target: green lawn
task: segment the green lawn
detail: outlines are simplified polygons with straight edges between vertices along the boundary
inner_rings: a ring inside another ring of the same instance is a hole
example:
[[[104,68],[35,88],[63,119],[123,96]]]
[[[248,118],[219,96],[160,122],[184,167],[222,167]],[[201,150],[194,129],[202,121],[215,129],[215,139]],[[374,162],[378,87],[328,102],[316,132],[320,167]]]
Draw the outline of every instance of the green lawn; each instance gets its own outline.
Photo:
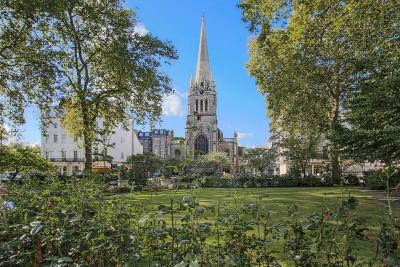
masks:
[[[357,188],[334,187],[320,187],[318,188],[243,188],[239,189],[223,188],[212,188],[196,189],[195,193],[198,197],[202,206],[208,206],[220,204],[222,206],[234,207],[242,204],[259,202],[270,210],[276,212],[274,217],[278,220],[283,216],[287,216],[287,206],[295,204],[298,206],[300,215],[304,217],[321,210],[323,202],[333,210],[341,200],[346,198],[350,195],[356,197],[358,203],[357,214],[365,218],[372,224],[380,221],[387,211],[384,204],[371,199]],[[136,193],[116,195],[112,197],[138,204],[143,206],[145,210],[152,211],[162,204],[169,205],[170,199],[174,196],[176,202],[180,201],[183,197],[192,195],[192,190],[179,190],[177,192],[171,191]]]
[[[365,219],[370,232],[368,240],[358,241],[356,245],[359,250],[358,254],[362,257],[373,257],[376,247],[375,241],[379,223],[382,223],[382,219],[386,217],[387,210],[384,204],[370,198],[357,188],[341,187],[322,187],[318,188],[244,188],[240,189],[220,188],[212,188],[196,189],[195,193],[190,190],[186,190],[155,192],[148,192],[113,195],[110,198],[141,206],[144,214],[151,211],[157,210],[159,205],[169,205],[171,199],[174,198],[176,208],[183,197],[195,194],[203,207],[217,205],[219,204],[224,209],[241,209],[246,204],[257,202],[263,209],[272,211],[271,224],[275,224],[282,223],[288,216],[287,207],[291,205],[296,204],[298,208],[300,218],[305,218],[314,213],[320,213],[324,204],[334,213],[337,206],[350,195],[356,197],[358,205],[354,214]],[[208,209],[200,221],[214,222],[214,218],[213,213]],[[164,216],[166,223],[170,225],[170,216],[167,212]],[[176,214],[177,222],[179,224],[179,214]],[[279,241],[275,246],[281,246]]]

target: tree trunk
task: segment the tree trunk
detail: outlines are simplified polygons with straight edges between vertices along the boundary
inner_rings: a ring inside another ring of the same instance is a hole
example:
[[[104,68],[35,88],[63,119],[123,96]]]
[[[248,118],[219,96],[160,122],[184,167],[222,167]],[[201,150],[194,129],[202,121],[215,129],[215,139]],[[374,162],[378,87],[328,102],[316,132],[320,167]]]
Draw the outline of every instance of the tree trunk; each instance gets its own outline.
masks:
[[[341,172],[341,167],[339,161],[338,153],[336,152],[332,152],[331,155],[331,160],[332,176],[335,181],[341,181],[342,171]]]
[[[84,171],[87,173],[91,173],[92,169],[92,143],[90,140],[89,136],[86,135],[88,134],[84,134],[84,142],[85,158]]]
[[[342,174],[339,159],[339,155],[337,149],[336,143],[332,143],[333,150],[331,153],[331,159],[332,177],[335,181],[340,182]],[[334,115],[332,119],[332,126],[333,134],[335,134],[335,130],[338,125],[340,124],[339,119],[340,97],[339,99],[340,95],[338,92],[335,97],[335,102]]]

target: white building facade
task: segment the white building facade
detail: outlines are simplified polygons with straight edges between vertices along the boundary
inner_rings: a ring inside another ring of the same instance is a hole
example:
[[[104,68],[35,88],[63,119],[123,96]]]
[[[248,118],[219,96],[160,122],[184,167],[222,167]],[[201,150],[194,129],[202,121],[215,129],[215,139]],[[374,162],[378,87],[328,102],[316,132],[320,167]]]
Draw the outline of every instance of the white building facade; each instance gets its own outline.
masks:
[[[84,155],[83,140],[73,138],[67,131],[61,127],[60,119],[54,118],[51,123],[47,125],[41,139],[41,151],[42,157],[47,159],[58,167],[61,174],[66,175],[70,175],[82,173],[84,166]],[[101,139],[106,140],[105,145],[93,143],[93,165],[99,165],[104,163],[95,161],[100,160],[96,155],[105,153],[112,158],[111,163],[107,163],[107,167],[113,167],[118,166],[127,161],[129,156],[143,153],[143,148],[138,139],[135,131],[133,130],[132,121],[130,121],[127,128],[119,126],[114,129],[111,134]],[[95,122],[98,128],[102,127],[103,120],[99,119]]]

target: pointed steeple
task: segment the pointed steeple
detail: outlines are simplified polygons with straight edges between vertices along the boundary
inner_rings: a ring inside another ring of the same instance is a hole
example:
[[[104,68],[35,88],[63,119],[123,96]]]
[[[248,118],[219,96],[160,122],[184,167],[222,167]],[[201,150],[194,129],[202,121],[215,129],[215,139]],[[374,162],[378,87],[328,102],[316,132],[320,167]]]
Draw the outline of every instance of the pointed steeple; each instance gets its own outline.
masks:
[[[210,68],[209,61],[207,42],[206,36],[204,15],[202,18],[199,47],[197,63],[195,80],[196,82],[207,81],[213,81],[213,79]]]

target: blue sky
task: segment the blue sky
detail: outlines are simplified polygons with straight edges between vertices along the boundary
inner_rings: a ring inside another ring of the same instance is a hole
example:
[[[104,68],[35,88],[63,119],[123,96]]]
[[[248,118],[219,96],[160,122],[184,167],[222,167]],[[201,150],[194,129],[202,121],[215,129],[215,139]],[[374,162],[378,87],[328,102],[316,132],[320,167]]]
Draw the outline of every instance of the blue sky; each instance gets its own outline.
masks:
[[[136,10],[138,22],[137,31],[148,32],[164,40],[172,42],[178,53],[179,59],[164,67],[164,71],[172,78],[172,85],[176,93],[166,98],[164,104],[164,113],[162,121],[158,127],[175,130],[175,136],[184,136],[184,130],[187,111],[187,92],[190,78],[195,72],[202,14],[205,15],[206,29],[211,68],[216,83],[218,104],[218,124],[225,137],[232,137],[235,130],[239,133],[239,143],[246,146],[261,145],[265,144],[268,137],[268,121],[265,115],[266,108],[263,96],[258,92],[253,78],[249,76],[245,66],[248,59],[247,44],[250,34],[241,18],[240,10],[236,6],[237,0],[204,0],[198,1],[176,0],[133,0],[123,3],[128,7]],[[40,132],[37,112],[30,108],[26,113],[27,123],[23,128],[23,138],[25,142],[34,143],[40,143]],[[146,125],[141,127],[135,126],[140,129],[147,129]]]

